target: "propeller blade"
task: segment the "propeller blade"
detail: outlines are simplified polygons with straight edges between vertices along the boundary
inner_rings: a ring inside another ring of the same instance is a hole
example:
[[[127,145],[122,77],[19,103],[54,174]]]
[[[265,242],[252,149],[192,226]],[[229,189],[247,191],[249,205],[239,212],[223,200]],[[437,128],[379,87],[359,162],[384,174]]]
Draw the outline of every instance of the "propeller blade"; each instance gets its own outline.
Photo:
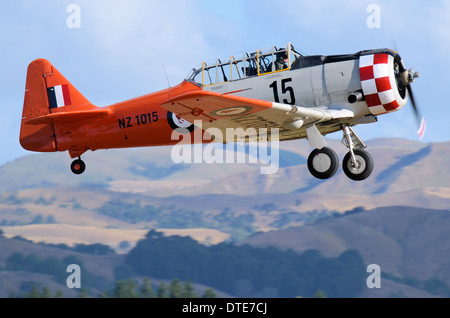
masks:
[[[422,117],[422,120],[418,131],[417,132],[420,139],[421,140],[422,140],[425,133],[426,126],[426,122],[424,117]]]
[[[426,122],[424,117],[421,115],[420,111],[417,106],[412,89],[409,83],[408,85],[406,85],[410,99],[414,112],[416,118],[417,124],[419,128],[417,132],[420,139],[422,139],[424,135],[426,126]]]

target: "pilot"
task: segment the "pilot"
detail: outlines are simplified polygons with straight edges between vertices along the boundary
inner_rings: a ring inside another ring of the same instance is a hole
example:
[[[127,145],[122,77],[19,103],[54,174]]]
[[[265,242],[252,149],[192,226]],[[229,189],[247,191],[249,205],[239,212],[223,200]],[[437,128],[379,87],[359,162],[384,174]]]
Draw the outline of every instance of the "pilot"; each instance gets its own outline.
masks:
[[[288,68],[287,63],[288,59],[287,54],[286,52],[280,52],[276,54],[275,67],[275,69],[276,71]]]

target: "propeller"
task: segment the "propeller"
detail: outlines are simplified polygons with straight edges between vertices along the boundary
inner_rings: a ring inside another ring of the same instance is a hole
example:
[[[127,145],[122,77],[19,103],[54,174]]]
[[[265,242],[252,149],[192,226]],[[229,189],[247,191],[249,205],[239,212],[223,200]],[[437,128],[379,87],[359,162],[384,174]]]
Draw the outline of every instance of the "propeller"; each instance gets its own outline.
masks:
[[[417,133],[420,139],[422,139],[424,135],[426,126],[426,122],[418,107],[416,102],[414,96],[411,84],[415,79],[419,77],[419,73],[410,69],[404,71],[399,74],[401,82],[404,84],[408,93],[410,100],[416,119],[418,127]]]
[[[417,133],[420,139],[422,139],[424,135],[426,126],[426,122],[418,107],[417,106],[414,96],[413,91],[410,84],[406,85],[406,86],[410,100],[416,119],[418,127],[419,127]]]
[[[421,141],[424,136],[426,127],[426,123],[425,119],[421,113],[416,103],[412,89],[410,84],[417,78],[419,77],[419,72],[416,72],[411,69],[402,71],[398,71],[399,79],[406,89],[410,98],[410,101],[416,118],[418,129],[417,133]],[[386,29],[387,29],[389,33],[389,38],[393,45],[395,51],[398,52],[398,47],[396,39],[389,25],[389,21]],[[403,69],[403,63],[402,66]]]

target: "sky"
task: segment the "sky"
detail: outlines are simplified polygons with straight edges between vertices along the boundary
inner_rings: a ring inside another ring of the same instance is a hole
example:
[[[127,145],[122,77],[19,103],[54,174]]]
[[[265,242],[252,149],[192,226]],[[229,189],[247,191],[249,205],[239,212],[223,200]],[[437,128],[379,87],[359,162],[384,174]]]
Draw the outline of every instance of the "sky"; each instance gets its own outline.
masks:
[[[126,0],[19,0],[0,2],[0,22],[1,66],[4,74],[0,79],[0,132],[1,140],[0,165],[30,153],[22,149],[19,143],[19,135],[27,65],[36,58],[46,58],[85,96],[95,105],[104,106],[166,88],[180,83],[193,67],[198,67],[204,61],[275,46],[281,47],[290,42],[306,55],[325,55],[354,53],[364,49],[392,48],[398,51],[407,67],[420,72],[420,77],[413,85],[414,96],[428,124],[423,143],[449,141],[448,121],[450,113],[446,95],[450,91],[447,76],[450,72],[450,1],[377,1],[287,0],[283,1],[251,0]],[[376,138],[403,138],[418,141],[416,123],[409,103],[398,112],[379,117],[379,123],[357,126],[356,131],[364,141]],[[336,139],[343,137],[340,133],[329,136]]]

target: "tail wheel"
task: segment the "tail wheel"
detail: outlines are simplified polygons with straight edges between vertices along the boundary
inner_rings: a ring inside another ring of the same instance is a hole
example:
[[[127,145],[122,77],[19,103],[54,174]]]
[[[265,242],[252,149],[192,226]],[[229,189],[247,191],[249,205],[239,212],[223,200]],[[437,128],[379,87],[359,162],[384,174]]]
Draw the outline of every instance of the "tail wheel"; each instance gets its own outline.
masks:
[[[355,159],[356,161],[356,166],[352,161],[352,157],[350,152],[345,155],[343,162],[343,169],[345,174],[351,179],[357,181],[361,181],[367,179],[371,174],[373,170],[373,160],[369,153],[363,150],[354,150]]]
[[[75,174],[79,175],[83,173],[85,171],[86,167],[85,162],[80,159],[76,159],[78,160],[74,160],[71,165],[71,171]]]
[[[332,177],[336,172],[338,168],[338,164],[339,160],[337,154],[330,148],[325,147],[321,149],[316,149],[312,151],[308,158],[308,168],[311,174],[315,177],[321,179],[327,179]]]

